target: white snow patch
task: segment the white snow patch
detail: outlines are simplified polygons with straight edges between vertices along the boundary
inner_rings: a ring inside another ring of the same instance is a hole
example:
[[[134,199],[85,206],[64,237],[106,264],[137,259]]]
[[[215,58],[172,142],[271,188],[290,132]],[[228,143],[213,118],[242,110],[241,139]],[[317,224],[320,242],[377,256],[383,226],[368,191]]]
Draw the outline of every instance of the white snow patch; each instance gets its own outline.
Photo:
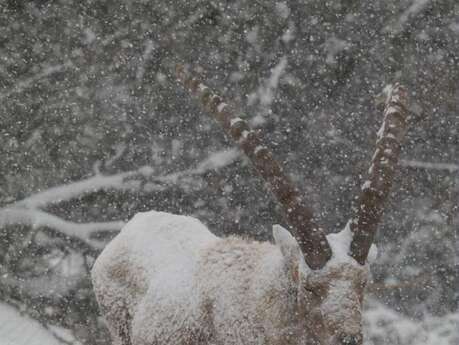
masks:
[[[219,112],[222,112],[225,107],[227,107],[227,104],[224,102],[220,103],[217,107],[217,111]]]
[[[204,92],[204,91],[209,89],[207,86],[202,83],[200,83],[198,87],[200,92]]]
[[[294,23],[289,23],[289,26],[283,34],[281,38],[284,43],[288,43],[294,39],[295,37],[295,28],[293,24]]]
[[[371,161],[374,161],[377,155],[379,155],[380,151],[379,147],[378,149],[377,147],[371,159]]]
[[[369,169],[368,170],[368,174],[371,175],[372,175],[372,174],[374,170],[374,164],[371,164]]]
[[[389,155],[389,156],[393,154],[393,153],[392,149],[385,149],[384,152],[385,155]]]
[[[277,2],[275,6],[276,8],[276,12],[281,18],[286,19],[287,19],[290,14],[290,9],[287,4],[286,2]]]
[[[264,85],[259,90],[259,96],[261,105],[267,107],[271,105],[274,99],[275,93],[278,87],[279,81],[284,73],[287,66],[287,57],[283,56],[280,60],[278,64],[271,70],[271,76],[265,81]]]
[[[386,138],[394,139],[398,139],[391,133],[388,133],[386,136]]]
[[[243,122],[244,120],[242,118],[238,117],[231,119],[230,124],[230,126],[232,126],[239,122]]]
[[[254,151],[255,154],[259,154],[257,153],[263,150],[266,150],[266,147],[261,145],[260,145],[256,147]]]
[[[371,182],[370,180],[366,180],[362,186],[361,189],[363,190],[370,189],[371,187]]]
[[[251,131],[244,130],[241,135],[241,138],[246,139],[249,135],[251,132]]]
[[[0,302],[0,345],[58,345],[69,344],[80,345],[70,333],[69,331],[59,327],[53,326],[48,329],[46,328],[37,321],[19,311],[15,308],[5,303]],[[66,341],[60,341],[56,336],[65,340]]]
[[[367,262],[371,264],[376,262],[376,260],[378,256],[378,250],[377,246],[373,243],[370,247],[370,249],[367,258]]]
[[[332,256],[331,260],[326,265],[332,265],[345,262],[354,264],[359,265],[349,254],[350,245],[352,240],[353,235],[349,225],[355,220],[350,220],[346,225],[344,229],[337,233],[332,233],[327,235],[327,239],[329,243],[332,250]],[[377,256],[377,248],[375,244],[372,244],[370,248],[367,260],[370,263],[374,262]]]
[[[217,170],[230,164],[238,158],[240,154],[237,149],[226,150],[218,151],[212,154],[210,154],[208,158],[200,163],[193,171],[193,173],[200,174],[212,170]]]
[[[385,118],[380,128],[377,133],[377,143],[383,136],[385,132],[386,126]]]
[[[326,236],[332,250],[332,257],[329,263],[331,264],[345,262],[355,262],[348,254],[350,246],[352,239],[352,233],[350,229],[349,222],[343,230],[337,233],[332,233]]]
[[[385,113],[387,117],[387,115],[393,115],[399,113],[399,111],[396,107],[392,106],[389,106]]]
[[[436,317],[428,315],[424,316],[422,320],[417,321],[403,315],[371,298],[368,302],[368,307],[363,314],[363,328],[368,344],[390,345],[394,344],[413,345],[455,345],[459,343],[459,314],[457,311],[440,317]]]

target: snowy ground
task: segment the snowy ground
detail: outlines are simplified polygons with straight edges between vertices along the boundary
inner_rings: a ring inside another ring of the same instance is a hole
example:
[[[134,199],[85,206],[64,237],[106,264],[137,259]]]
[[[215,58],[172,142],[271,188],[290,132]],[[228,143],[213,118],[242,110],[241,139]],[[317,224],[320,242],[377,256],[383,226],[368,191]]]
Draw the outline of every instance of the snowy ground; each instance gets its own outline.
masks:
[[[364,315],[364,321],[367,338],[366,345],[459,345],[459,313],[450,314],[440,318],[426,317],[420,321],[411,320],[373,300],[369,300],[369,307]],[[66,329],[56,327],[48,328],[19,311],[15,308],[4,303],[0,303],[0,345],[56,345],[69,344],[80,345]]]
[[[37,321],[23,314],[15,308],[5,303],[0,303],[0,345],[56,345],[67,344],[80,345],[80,343],[66,330],[62,328],[53,326],[51,327],[46,327]]]
[[[367,345],[455,345],[459,344],[459,313],[457,312],[440,317],[425,316],[422,320],[418,321],[410,319],[393,310],[374,300],[369,300],[369,306],[364,315],[364,329],[367,334]]]

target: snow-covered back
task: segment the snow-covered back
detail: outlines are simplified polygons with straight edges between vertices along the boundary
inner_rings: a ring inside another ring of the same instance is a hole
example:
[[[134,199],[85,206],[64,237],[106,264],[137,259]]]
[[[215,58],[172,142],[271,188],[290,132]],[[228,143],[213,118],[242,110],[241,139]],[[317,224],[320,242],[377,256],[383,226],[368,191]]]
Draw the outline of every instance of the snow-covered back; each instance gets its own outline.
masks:
[[[137,214],[105,249],[96,262],[92,271],[94,287],[100,305],[115,341],[128,336],[135,344],[173,344],[197,338],[220,344],[257,344],[261,341],[265,344],[296,344],[307,338],[336,341],[337,334],[344,334],[354,337],[360,337],[360,303],[367,274],[367,267],[359,265],[346,254],[349,243],[349,229],[329,236],[330,244],[334,253],[332,258],[322,270],[312,271],[307,268],[297,242],[287,230],[277,225],[273,229],[275,243],[250,241],[235,237],[218,238],[195,218],[153,211]],[[323,315],[320,319],[314,318],[314,327],[310,314],[318,307]],[[308,291],[315,291],[311,296]]]

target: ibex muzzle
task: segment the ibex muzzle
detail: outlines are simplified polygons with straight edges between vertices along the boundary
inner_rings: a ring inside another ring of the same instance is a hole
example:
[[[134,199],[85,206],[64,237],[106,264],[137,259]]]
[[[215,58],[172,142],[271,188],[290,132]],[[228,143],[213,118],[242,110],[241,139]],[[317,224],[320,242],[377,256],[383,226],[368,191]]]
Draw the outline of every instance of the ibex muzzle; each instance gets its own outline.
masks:
[[[327,235],[314,221],[312,211],[306,206],[297,190],[269,150],[243,120],[232,116],[231,108],[199,81],[188,74],[180,65],[176,74],[190,92],[201,100],[204,106],[240,146],[262,176],[285,211],[285,219],[291,225],[292,234],[280,226],[273,226],[274,244],[243,240],[238,238],[218,238],[196,219],[157,212],[138,214],[104,250],[96,262],[92,271],[94,287],[99,304],[106,318],[115,345],[160,345],[177,344],[238,345],[242,344],[293,345],[362,345],[361,307],[368,274],[367,262],[375,231],[388,195],[406,126],[406,92],[398,85],[392,88],[387,98],[383,125],[378,133],[377,148],[372,160],[368,179],[364,184],[355,215],[340,233]]]

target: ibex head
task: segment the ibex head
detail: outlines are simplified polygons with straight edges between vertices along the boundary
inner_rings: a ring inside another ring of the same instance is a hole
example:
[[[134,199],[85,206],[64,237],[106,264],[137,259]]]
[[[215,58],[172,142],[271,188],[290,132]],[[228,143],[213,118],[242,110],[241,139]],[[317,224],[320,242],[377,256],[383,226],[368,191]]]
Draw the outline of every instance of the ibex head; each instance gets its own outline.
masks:
[[[347,254],[349,249],[351,235],[349,226],[339,233],[327,236],[333,255],[324,267],[318,270],[313,270],[309,268],[304,259],[304,255],[296,239],[285,229],[275,224],[273,228],[273,236],[276,244],[280,249],[285,261],[285,268],[296,290],[299,318],[305,331],[305,337],[313,337],[317,343],[336,345],[357,345],[362,344],[361,315],[361,308],[365,286],[368,278],[368,266],[359,264]],[[372,249],[371,257],[376,256]]]
[[[221,125],[226,132],[241,148],[251,161],[260,175],[265,180],[284,211],[285,218],[291,227],[292,234],[278,225],[273,228],[274,238],[283,255],[288,276],[295,288],[297,299],[297,317],[304,320],[304,327],[317,344],[346,345],[362,345],[361,314],[361,306],[368,273],[367,260],[379,220],[383,211],[383,206],[388,196],[406,128],[408,112],[406,106],[406,92],[398,83],[388,92],[382,127],[378,132],[375,152],[372,158],[368,180],[364,183],[354,216],[342,232],[326,236],[325,231],[314,222],[312,210],[306,206],[299,193],[267,147],[263,145],[256,132],[251,130],[246,121],[232,116],[231,107],[197,79],[190,76],[182,66],[178,66],[177,75],[188,90],[201,101],[205,108]],[[310,342],[310,339],[298,343]]]

